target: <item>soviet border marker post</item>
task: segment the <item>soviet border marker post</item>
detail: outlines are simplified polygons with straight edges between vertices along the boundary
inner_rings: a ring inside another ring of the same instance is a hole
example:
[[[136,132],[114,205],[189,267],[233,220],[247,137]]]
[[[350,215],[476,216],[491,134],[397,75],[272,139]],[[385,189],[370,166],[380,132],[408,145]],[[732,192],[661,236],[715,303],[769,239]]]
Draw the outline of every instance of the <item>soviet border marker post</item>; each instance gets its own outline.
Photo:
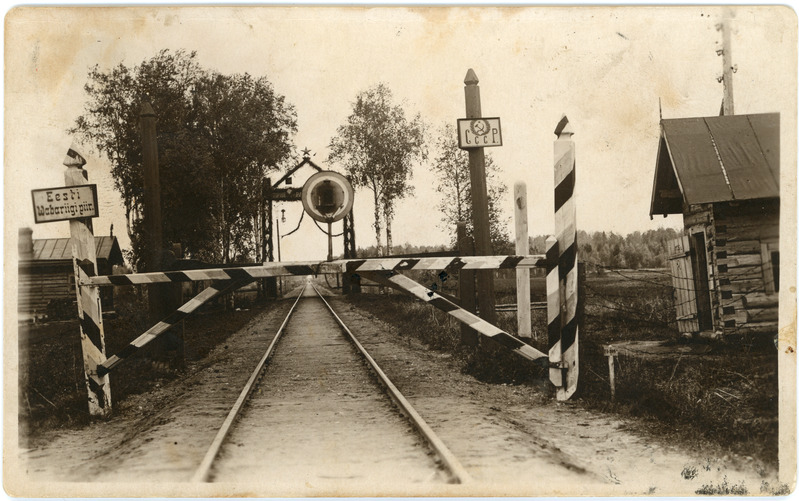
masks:
[[[564,372],[562,385],[557,394],[558,400],[566,400],[575,392],[578,378],[578,282],[576,208],[574,195],[575,183],[575,146],[572,136],[574,132],[565,114],[554,131],[557,137],[554,142],[555,228],[558,250],[558,269],[560,312],[560,338],[561,368]],[[550,363],[554,359],[550,353]]]
[[[477,147],[468,149],[472,198],[472,214],[474,229],[475,255],[492,255],[489,223],[484,148]],[[491,324],[496,324],[495,299],[493,279],[493,272],[489,270],[478,270],[476,273],[478,294],[479,316]],[[480,97],[479,81],[473,69],[469,69],[464,80],[465,86],[465,106],[467,119],[478,118],[482,117]]]
[[[110,378],[107,374],[101,377],[97,373],[97,366],[106,361],[102,313],[99,287],[83,284],[91,277],[97,275],[96,247],[90,218],[70,220],[70,242],[73,258],[73,264],[76,281],[76,294],[86,386],[88,394],[89,415],[107,417],[111,412]],[[89,177],[83,167],[86,162],[74,148],[70,148],[64,161],[66,167],[65,178],[67,187],[85,185]]]

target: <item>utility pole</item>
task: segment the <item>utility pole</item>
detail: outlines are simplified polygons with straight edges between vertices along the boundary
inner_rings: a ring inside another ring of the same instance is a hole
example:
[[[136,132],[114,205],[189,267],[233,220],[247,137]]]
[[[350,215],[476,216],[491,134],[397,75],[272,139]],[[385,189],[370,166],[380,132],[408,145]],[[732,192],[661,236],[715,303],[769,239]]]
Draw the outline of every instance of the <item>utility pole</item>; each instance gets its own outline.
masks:
[[[160,191],[160,176],[158,160],[158,150],[156,128],[156,115],[150,103],[145,100],[140,115],[144,185],[144,204],[145,272],[162,271],[165,265],[163,257],[165,253],[163,237],[163,230]],[[152,323],[162,320],[180,306],[176,301],[178,297],[176,289],[179,285],[166,283],[148,285],[149,316]],[[156,356],[169,361],[170,365],[182,367],[184,363],[183,354],[183,334],[174,329],[157,342]]]
[[[161,271],[161,257],[163,246],[162,221],[160,194],[160,183],[158,159],[158,151],[156,131],[156,115],[150,103],[145,101],[142,107],[140,116],[142,143],[144,201],[143,206],[144,234],[145,239],[144,267],[146,272]],[[167,291],[162,284],[151,284],[148,289],[150,321],[157,322],[169,313],[164,311]]]
[[[487,188],[486,184],[484,148],[478,147],[469,149],[469,159],[472,200],[472,213],[474,232],[475,255],[492,255],[490,236]],[[493,279],[493,272],[489,270],[479,270],[476,272],[478,293],[479,316],[491,324],[496,324],[495,299]],[[465,86],[465,98],[466,118],[482,118],[479,81],[473,69],[469,69],[464,80]]]
[[[722,49],[716,53],[722,56],[723,70],[721,80],[723,87],[722,115],[729,116],[734,114],[733,83],[733,74],[737,69],[733,64],[732,60],[731,41],[731,14],[730,10],[725,8],[722,23],[716,27],[722,32]]]

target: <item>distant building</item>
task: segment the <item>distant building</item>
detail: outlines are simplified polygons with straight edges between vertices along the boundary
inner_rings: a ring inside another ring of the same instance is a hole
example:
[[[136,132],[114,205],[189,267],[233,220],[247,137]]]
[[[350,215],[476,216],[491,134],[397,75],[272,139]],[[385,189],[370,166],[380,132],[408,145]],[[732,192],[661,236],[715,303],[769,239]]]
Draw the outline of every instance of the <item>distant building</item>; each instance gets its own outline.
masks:
[[[650,215],[683,214],[686,235],[671,242],[669,259],[673,278],[678,327],[682,333],[731,334],[760,332],[777,333],[779,277],[779,113],[662,120]]]
[[[69,238],[39,239],[32,239],[32,230],[27,227],[19,230],[18,311],[21,317],[43,317],[71,307],[74,313],[77,318],[75,279]],[[111,275],[114,265],[122,265],[124,261],[116,236],[95,236],[98,275]],[[113,310],[113,288],[101,288],[101,297],[104,311]]]

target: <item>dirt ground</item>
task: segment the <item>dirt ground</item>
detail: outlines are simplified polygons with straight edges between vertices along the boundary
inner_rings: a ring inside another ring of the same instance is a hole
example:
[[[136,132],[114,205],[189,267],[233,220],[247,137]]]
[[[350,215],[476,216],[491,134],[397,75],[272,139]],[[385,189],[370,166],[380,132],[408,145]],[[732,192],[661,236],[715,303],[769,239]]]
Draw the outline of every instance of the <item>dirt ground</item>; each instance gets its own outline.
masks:
[[[431,350],[411,336],[401,336],[392,327],[338,296],[331,303],[378,363],[472,475],[473,483],[462,485],[374,486],[367,492],[343,485],[330,492],[306,485],[272,481],[263,477],[218,484],[193,484],[187,483],[251,371],[262,355],[290,305],[288,300],[275,302],[201,360],[191,362],[182,377],[158,385],[153,391],[130,396],[117,405],[112,418],[76,428],[46,431],[26,449],[17,450],[6,441],[4,477],[5,491],[14,496],[197,496],[443,495],[520,496],[547,495],[694,495],[698,493],[768,494],[778,484],[775,470],[757,459],[727,455],[707,444],[679,444],[651,435],[641,423],[588,409],[581,401],[555,402],[546,383],[518,385],[487,384],[463,373],[448,354]],[[325,421],[316,422],[324,434]]]

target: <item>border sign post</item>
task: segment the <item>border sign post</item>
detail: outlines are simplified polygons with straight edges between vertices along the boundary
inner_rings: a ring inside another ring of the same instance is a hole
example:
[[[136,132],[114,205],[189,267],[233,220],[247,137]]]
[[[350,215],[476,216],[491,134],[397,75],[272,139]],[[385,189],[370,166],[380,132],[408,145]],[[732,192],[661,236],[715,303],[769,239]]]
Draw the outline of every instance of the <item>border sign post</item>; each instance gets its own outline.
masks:
[[[489,225],[484,146],[498,146],[501,142],[501,132],[499,136],[499,144],[478,144],[484,141],[475,141],[475,145],[461,145],[461,148],[468,147],[472,201],[472,214],[474,230],[475,254],[479,256],[492,255]],[[464,80],[465,104],[467,120],[459,121],[459,131],[461,122],[470,124],[469,130],[473,129],[478,134],[472,137],[492,137],[491,130],[491,123],[482,117],[480,97],[479,81],[473,69],[469,69]],[[480,317],[492,324],[496,324],[495,298],[493,278],[493,272],[489,270],[481,270],[476,272],[477,282],[479,313]],[[497,127],[499,127],[499,120],[495,118]]]
[[[99,288],[93,285],[83,285],[97,274],[96,246],[90,217],[70,219],[70,243],[72,251],[75,276],[77,302],[86,386],[88,394],[89,415],[107,417],[111,412],[110,380],[108,375],[98,376],[97,366],[106,361],[103,324]],[[64,161],[66,167],[65,178],[67,187],[83,187],[88,177],[83,167],[87,161],[71,147]],[[93,214],[98,216],[95,191]]]

